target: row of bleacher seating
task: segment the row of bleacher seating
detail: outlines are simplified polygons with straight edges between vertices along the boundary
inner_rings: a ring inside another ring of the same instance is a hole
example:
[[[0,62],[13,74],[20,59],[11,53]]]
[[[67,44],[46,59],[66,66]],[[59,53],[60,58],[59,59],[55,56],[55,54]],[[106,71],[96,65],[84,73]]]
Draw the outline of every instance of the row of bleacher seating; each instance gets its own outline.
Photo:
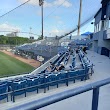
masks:
[[[55,63],[63,56],[64,52],[63,52],[61,53],[60,53],[58,58],[53,62],[53,64],[57,64]]]
[[[58,88],[59,84],[64,83],[65,83],[67,86],[69,82],[72,81],[75,83],[75,80],[80,80],[82,81],[87,79],[88,77],[88,73],[87,68],[83,68],[83,69],[74,70],[64,71],[65,70],[58,72],[50,72],[42,73],[44,72],[36,74],[28,75],[25,76],[12,79],[8,79],[3,81],[0,81],[0,100],[7,98],[7,102],[8,101],[8,97],[11,96],[11,101],[15,102],[15,96],[17,96],[23,94],[24,94],[26,98],[26,96],[28,92],[36,91],[38,94],[39,90],[40,89],[44,89],[44,92],[46,92],[46,88],[48,88],[48,91],[50,86],[57,86]],[[66,56],[68,59],[69,53],[61,53],[61,54],[55,62],[52,63],[59,65],[61,61],[65,59]]]
[[[24,45],[16,47],[16,49],[20,50],[33,52],[36,51],[41,51],[39,50],[46,51],[50,51],[51,49],[51,53],[53,51],[58,51],[58,47],[56,46],[52,46],[44,45],[38,44],[40,45],[32,45],[26,44],[28,45]]]
[[[70,57],[70,53],[68,52],[67,54],[66,52],[66,56],[63,62],[64,62],[65,66],[67,64]]]
[[[2,82],[0,85],[0,94],[4,94],[5,95],[0,95],[0,100],[5,99],[3,98],[7,98],[7,102],[8,100],[8,95],[3,93],[11,92],[11,100],[15,101],[14,100],[13,96],[14,97],[18,95],[25,94],[26,97],[26,92],[31,92],[36,90],[38,94],[38,89],[45,88],[51,86],[57,85],[58,88],[58,84],[63,83],[67,83],[67,82],[66,78],[71,77],[73,78],[69,79],[69,81],[74,81],[75,83],[75,79],[79,79],[84,80],[84,79],[86,76],[87,75],[81,76],[76,78],[76,76],[85,74],[85,70],[83,68],[82,70],[72,71],[67,71],[69,72],[64,71],[56,73],[51,73],[41,74],[31,75],[20,78],[14,80],[10,80]],[[46,84],[46,83],[51,82],[54,81],[58,81],[50,84]],[[62,82],[62,79],[66,79],[64,80]],[[27,88],[30,87],[31,87],[33,88]],[[40,85],[43,84],[45,85]],[[34,87],[31,86],[36,86]],[[40,86],[38,86],[39,84]],[[38,87],[36,87],[37,85]]]
[[[60,53],[58,58],[52,63],[53,65],[58,66],[64,58],[64,54],[66,53],[63,52],[61,53]],[[45,69],[40,72],[43,73],[46,71],[46,67]]]
[[[37,56],[39,56],[39,55],[43,57],[44,59],[43,63],[49,59],[50,58],[54,56],[58,53],[58,46],[47,45],[43,45],[39,44],[38,45],[34,44],[30,45],[32,44],[28,44],[24,45],[16,47],[15,55],[16,54],[26,58],[29,57],[27,58],[32,58],[37,60]],[[47,53],[48,51],[48,55]]]
[[[82,64],[83,68],[86,69],[87,73],[91,68],[91,76],[93,72],[93,64],[90,64],[90,61],[84,53],[80,50],[78,54]]]
[[[61,59],[57,60],[58,61],[54,64],[57,66],[61,65],[60,64],[64,59],[66,55],[66,53],[65,53],[59,58]]]

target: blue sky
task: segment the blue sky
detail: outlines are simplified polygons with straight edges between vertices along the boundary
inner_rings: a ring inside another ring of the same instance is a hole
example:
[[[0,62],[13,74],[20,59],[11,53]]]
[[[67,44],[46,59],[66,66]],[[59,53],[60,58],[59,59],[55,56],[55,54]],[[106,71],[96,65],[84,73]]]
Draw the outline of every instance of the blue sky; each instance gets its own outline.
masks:
[[[50,36],[63,35],[63,34],[68,32],[76,27],[78,23],[78,18],[79,4],[79,0],[45,0],[44,5],[44,36]],[[40,0],[31,0],[30,2],[12,12],[1,18],[0,19],[0,31],[17,31],[15,30],[22,32],[29,32],[31,26],[32,30],[31,31],[36,34],[41,35],[41,7],[39,7],[38,2]],[[83,23],[85,21],[96,13],[101,6],[100,1],[102,0],[81,0],[83,1],[82,16],[81,22]],[[28,0],[0,0],[0,15],[2,15],[7,12],[24,2]],[[93,31],[93,24],[92,26],[89,22],[88,24],[84,26],[81,30],[81,33],[88,31]],[[29,34],[19,34],[19,36],[22,36],[29,37]],[[33,36],[36,38],[37,38],[37,36]],[[74,32],[73,35],[75,34]],[[2,32],[1,34],[3,34]]]

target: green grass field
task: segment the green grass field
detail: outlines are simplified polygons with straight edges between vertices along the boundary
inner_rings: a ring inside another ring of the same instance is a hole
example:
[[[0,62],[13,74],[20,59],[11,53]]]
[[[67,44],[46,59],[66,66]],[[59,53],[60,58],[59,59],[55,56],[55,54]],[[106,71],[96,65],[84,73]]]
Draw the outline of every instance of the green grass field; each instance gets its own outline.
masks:
[[[23,73],[32,71],[32,70],[35,68],[27,64],[16,59],[1,52],[0,53],[0,77],[6,76],[15,75],[19,73]]]

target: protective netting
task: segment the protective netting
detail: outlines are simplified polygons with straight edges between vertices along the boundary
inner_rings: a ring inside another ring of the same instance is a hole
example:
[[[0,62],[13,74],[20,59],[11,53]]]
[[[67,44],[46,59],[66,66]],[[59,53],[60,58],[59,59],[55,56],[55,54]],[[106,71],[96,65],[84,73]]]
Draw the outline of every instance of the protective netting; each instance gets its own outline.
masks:
[[[80,0],[44,0],[44,36],[48,36],[53,37],[57,35],[59,36],[64,35],[66,34],[64,33],[68,33],[73,30],[77,28],[78,24],[79,8]],[[26,36],[26,37],[30,36],[34,36],[36,38],[39,36],[37,35],[41,35],[41,8],[38,3],[39,0],[30,0],[29,2],[13,11],[0,18],[0,29],[1,33],[0,34],[4,34],[17,31],[19,36]],[[85,23],[85,25],[87,21],[94,16],[101,6],[101,0],[82,0],[82,11],[81,24]],[[27,1],[28,0],[1,0],[0,15],[2,15],[14,8]],[[21,32],[29,32],[27,33],[19,33]],[[3,31],[10,31],[8,32],[1,32]],[[34,33],[34,35],[32,34],[29,33]]]

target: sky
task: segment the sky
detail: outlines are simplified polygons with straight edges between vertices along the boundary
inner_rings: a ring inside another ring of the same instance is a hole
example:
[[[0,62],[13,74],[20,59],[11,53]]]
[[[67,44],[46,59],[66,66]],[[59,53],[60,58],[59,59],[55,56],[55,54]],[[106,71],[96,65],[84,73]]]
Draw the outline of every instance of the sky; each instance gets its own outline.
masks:
[[[44,0],[44,36],[50,36],[48,37],[59,35],[57,36],[63,35],[68,32],[77,27],[78,23],[78,18],[79,6],[80,0]],[[39,5],[39,0],[31,0],[26,4],[24,5],[19,8],[8,14],[3,17],[0,17],[0,31],[11,31],[26,32],[30,32],[30,27],[31,29],[31,33],[33,33],[37,35],[24,34],[22,33],[21,35],[20,33],[17,35],[26,37],[33,36],[37,39],[38,35],[41,35],[41,8]],[[101,6],[101,0],[82,0],[82,12],[81,23],[85,22],[87,20],[93,16],[94,16]],[[0,0],[0,16],[13,9],[14,8],[27,1],[28,0]],[[83,33],[88,31],[93,32],[95,26],[91,25],[91,21],[85,25],[81,30],[81,33]],[[8,34],[6,33],[0,33],[1,34]],[[72,34],[75,35],[76,33],[76,32]]]

